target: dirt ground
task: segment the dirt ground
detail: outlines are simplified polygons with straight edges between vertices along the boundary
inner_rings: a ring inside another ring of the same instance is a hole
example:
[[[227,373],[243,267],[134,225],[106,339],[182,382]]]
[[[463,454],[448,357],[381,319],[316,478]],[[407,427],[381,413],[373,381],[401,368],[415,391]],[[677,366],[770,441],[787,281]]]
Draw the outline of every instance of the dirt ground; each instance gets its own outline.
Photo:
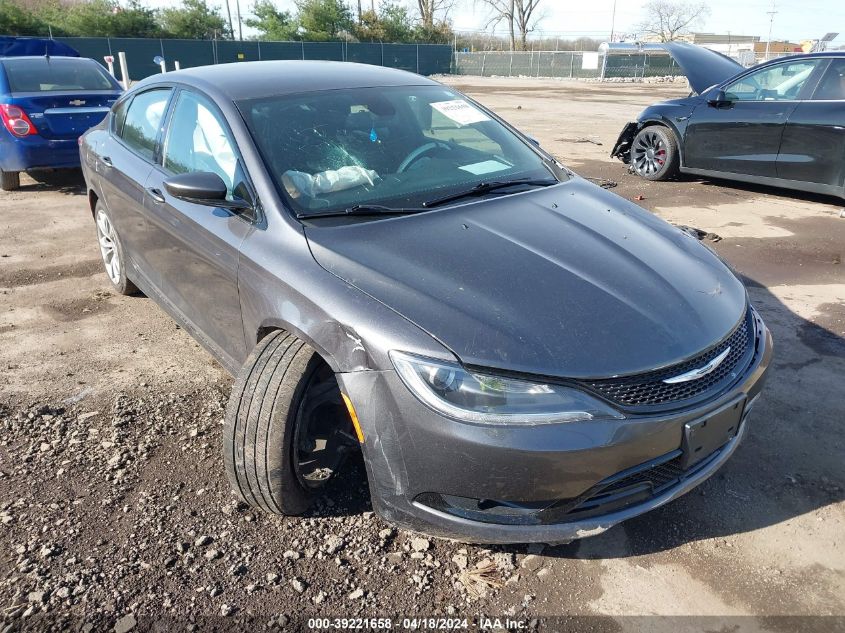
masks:
[[[752,417],[749,436],[719,474],[682,499],[593,538],[554,548],[488,548],[424,539],[393,529],[371,513],[360,465],[355,464],[306,518],[274,518],[236,504],[225,480],[219,446],[222,415],[232,378],[149,299],[114,295],[103,272],[79,173],[24,179],[20,192],[0,193],[0,621],[15,629],[140,630],[156,622],[174,630],[245,627],[255,630],[307,627],[306,617],[463,616],[478,628],[481,614],[522,621],[543,616],[582,617],[555,621],[549,630],[637,631],[672,630],[760,631],[845,630],[845,455],[842,377],[845,373],[845,221],[840,200],[702,180],[649,184],[607,156],[621,126],[654,100],[682,94],[684,86],[615,84],[457,77],[446,79],[533,136],[581,175],[618,183],[613,190],[674,223],[696,227],[711,235],[704,238],[746,278],[750,295],[774,333],[776,356],[765,394]],[[478,564],[487,569],[488,584],[476,582]],[[633,616],[715,616],[690,620]]]

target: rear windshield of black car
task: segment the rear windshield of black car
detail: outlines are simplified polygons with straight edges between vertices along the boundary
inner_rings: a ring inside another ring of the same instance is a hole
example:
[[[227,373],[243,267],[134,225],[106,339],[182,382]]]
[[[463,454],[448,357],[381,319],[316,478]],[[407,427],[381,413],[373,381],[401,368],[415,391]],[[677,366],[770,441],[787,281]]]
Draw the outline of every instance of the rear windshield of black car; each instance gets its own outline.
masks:
[[[115,87],[104,69],[94,62],[80,59],[59,59],[46,57],[34,59],[7,59],[2,62],[9,84],[10,92],[45,92],[115,90]]]

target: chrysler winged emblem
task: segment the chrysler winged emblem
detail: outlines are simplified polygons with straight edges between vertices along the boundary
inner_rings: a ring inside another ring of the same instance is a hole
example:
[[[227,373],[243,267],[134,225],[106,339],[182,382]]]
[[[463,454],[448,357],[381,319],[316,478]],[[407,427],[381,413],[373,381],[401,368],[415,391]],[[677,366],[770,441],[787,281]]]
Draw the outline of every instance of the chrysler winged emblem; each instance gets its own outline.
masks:
[[[667,384],[676,384],[696,380],[713,372],[724,360],[728,355],[731,349],[729,345],[725,350],[706,364],[701,367],[691,370],[676,376],[661,381]]]
[[[76,106],[80,106],[85,105],[86,101],[84,100],[78,99],[74,99],[69,102],[69,105]]]

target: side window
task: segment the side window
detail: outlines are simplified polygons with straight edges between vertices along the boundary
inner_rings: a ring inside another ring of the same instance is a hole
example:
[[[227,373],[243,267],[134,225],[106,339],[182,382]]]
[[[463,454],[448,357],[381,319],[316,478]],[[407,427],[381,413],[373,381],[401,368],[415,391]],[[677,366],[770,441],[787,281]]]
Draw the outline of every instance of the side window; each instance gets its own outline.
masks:
[[[127,109],[131,99],[125,99],[118,104],[114,109],[111,115],[111,132],[118,137],[122,136],[123,127],[126,117]]]
[[[845,59],[834,59],[823,76],[815,92],[812,97],[813,100],[841,100],[845,101]]]
[[[183,90],[179,96],[170,121],[163,157],[163,168],[175,173],[180,173],[204,171],[218,174],[227,185],[229,198],[239,181],[238,159],[232,142],[223,123],[216,111],[206,99],[194,93]]]
[[[156,140],[171,91],[168,87],[168,89],[156,89],[141,93],[135,96],[130,103],[125,116],[125,122],[119,135],[128,146],[146,158],[152,160],[154,155]]]
[[[793,100],[797,99],[805,83],[812,73],[820,60],[805,60],[779,64],[752,72],[725,88],[726,96],[733,101],[746,101]]]

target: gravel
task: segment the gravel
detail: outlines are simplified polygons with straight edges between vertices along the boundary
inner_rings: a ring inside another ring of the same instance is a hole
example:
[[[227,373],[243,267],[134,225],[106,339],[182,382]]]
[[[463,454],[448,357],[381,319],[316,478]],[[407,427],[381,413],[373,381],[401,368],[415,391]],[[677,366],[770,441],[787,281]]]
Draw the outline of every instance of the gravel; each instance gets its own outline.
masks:
[[[481,560],[494,560],[503,582],[513,574],[515,549],[496,551],[440,541],[402,531],[381,521],[370,509],[361,459],[352,460],[342,480],[303,517],[279,518],[249,508],[235,499],[223,474],[220,435],[228,385],[209,385],[192,391],[158,393],[149,386],[138,391],[84,397],[74,402],[29,403],[8,401],[0,404],[0,481],[6,492],[0,502],[4,551],[0,589],[8,617],[56,616],[99,628],[130,632],[143,617],[209,615],[239,618],[257,615],[299,617],[306,611],[376,609],[385,595],[393,595],[391,607],[399,610],[425,607],[437,614],[445,603],[468,606],[479,603],[453,575]],[[488,590],[487,601],[497,593]]]

